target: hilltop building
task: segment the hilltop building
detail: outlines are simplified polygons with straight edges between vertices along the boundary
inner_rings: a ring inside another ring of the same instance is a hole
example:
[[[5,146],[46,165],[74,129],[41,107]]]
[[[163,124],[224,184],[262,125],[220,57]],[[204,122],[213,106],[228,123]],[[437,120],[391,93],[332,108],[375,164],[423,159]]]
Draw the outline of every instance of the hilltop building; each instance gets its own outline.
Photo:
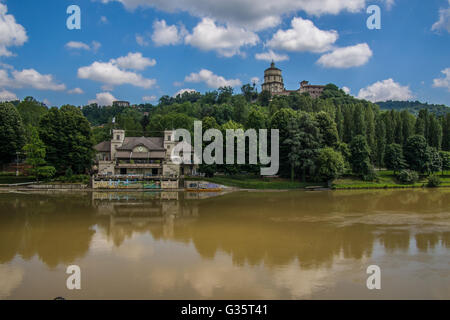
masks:
[[[126,101],[113,101],[113,106],[116,107],[130,107],[130,102]]]
[[[316,98],[320,97],[324,90],[325,86],[321,85],[310,85],[308,81],[304,81],[300,82],[300,88],[296,90],[285,90],[284,83],[282,74],[282,70],[276,67],[274,62],[272,62],[270,68],[266,69],[264,73],[264,82],[262,85],[262,89],[271,92],[272,96],[277,95],[289,95],[290,93],[297,92],[301,94],[304,93],[308,93],[312,98]]]

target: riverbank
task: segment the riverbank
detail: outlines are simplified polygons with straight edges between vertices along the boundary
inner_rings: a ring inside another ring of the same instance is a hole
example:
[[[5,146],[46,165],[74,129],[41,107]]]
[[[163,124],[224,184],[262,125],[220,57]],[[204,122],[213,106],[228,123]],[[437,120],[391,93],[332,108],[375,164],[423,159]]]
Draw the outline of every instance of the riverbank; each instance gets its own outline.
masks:
[[[393,172],[394,171],[385,170],[383,171],[377,171],[378,177],[377,181],[364,181],[356,177],[349,176],[338,179],[334,181],[333,185],[333,189],[339,190],[352,189],[369,189],[400,188],[423,188],[427,187],[428,180],[428,176],[421,176],[417,182],[410,184],[404,184],[399,182]],[[440,179],[441,183],[438,187],[450,187],[450,172],[448,171],[443,173],[445,175],[440,174],[438,175]]]

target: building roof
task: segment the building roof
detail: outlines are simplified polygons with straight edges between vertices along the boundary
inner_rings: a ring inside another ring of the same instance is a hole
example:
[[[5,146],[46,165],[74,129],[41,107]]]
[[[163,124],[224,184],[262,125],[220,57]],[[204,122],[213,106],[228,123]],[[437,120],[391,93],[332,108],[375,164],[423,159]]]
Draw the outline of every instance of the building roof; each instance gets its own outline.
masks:
[[[153,151],[161,151],[165,150],[164,147],[163,138],[157,137],[126,137],[121,147],[117,148],[118,151],[131,151],[136,147],[141,145],[146,147],[148,150]]]
[[[127,158],[134,159],[145,159],[152,158],[161,159],[165,158],[165,152],[161,151],[141,152],[119,151],[121,152],[117,152],[116,157],[116,158],[129,159]]]
[[[110,141],[104,141],[94,146],[94,149],[99,152],[110,152],[111,150],[111,145]]]

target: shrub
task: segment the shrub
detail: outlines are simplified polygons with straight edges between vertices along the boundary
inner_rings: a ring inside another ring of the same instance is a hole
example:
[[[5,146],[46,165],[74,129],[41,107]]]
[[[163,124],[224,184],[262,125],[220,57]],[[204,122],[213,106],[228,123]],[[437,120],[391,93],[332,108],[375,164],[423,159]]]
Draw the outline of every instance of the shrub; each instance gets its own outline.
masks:
[[[45,166],[37,168],[37,175],[39,179],[48,180],[52,178],[56,173],[56,169],[52,166]]]
[[[441,182],[440,178],[436,175],[431,175],[428,177],[428,181],[427,186],[430,187],[438,187],[441,183]]]
[[[417,172],[409,170],[401,170],[397,176],[397,178],[401,183],[408,184],[412,184],[418,181],[419,180],[419,176]]]

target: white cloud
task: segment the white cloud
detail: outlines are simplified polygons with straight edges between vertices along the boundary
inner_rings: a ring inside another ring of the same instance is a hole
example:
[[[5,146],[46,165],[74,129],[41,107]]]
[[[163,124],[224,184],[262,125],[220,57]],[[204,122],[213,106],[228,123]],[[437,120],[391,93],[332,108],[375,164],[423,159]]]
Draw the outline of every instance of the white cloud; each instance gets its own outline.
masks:
[[[8,50],[8,47],[13,46],[22,46],[28,39],[26,31],[22,25],[16,23],[15,17],[11,14],[7,14],[8,9],[6,5],[0,2],[0,56],[10,56],[14,55]]]
[[[347,94],[350,94],[351,91],[350,88],[349,88],[345,86],[344,85],[341,89]]]
[[[185,77],[185,82],[197,83],[204,82],[208,87],[216,89],[220,87],[229,86],[234,87],[238,86],[242,84],[239,79],[230,79],[228,80],[221,76],[216,75],[211,71],[206,69],[202,69],[199,73],[192,73],[188,76]]]
[[[276,62],[289,60],[289,56],[284,54],[278,54],[271,50],[270,50],[267,52],[255,54],[255,58],[258,60],[270,61],[274,61]]]
[[[450,33],[450,7],[448,8],[441,8],[439,11],[439,20],[432,25],[432,31],[445,30]],[[450,0],[449,1],[449,7],[450,5]]]
[[[83,42],[73,41],[69,41],[71,42],[66,43],[65,47],[68,49],[73,50],[83,50],[97,52],[101,45],[99,42],[95,41],[93,41],[91,45],[89,45]]]
[[[252,77],[251,79],[251,83],[254,84],[258,84],[260,81],[259,77]]]
[[[100,19],[100,23],[105,24],[107,24],[109,22],[106,16],[101,16]]]
[[[156,64],[156,60],[154,59],[150,59],[142,56],[142,53],[138,52],[134,53],[129,52],[127,56],[116,58],[118,59],[112,59],[111,62],[124,69],[143,70],[144,70],[148,67],[157,65]]]
[[[13,93],[6,90],[2,90],[1,92],[0,90],[0,102],[11,101],[18,100],[17,95]]]
[[[110,60],[109,62],[100,62],[96,61],[89,66],[82,67],[78,69],[78,77],[82,79],[87,79],[103,83],[104,84],[103,88],[112,89],[113,86],[118,85],[129,84],[138,87],[149,88],[156,84],[156,80],[144,78],[142,75],[129,71],[123,70],[126,68],[142,70],[144,68],[150,65],[154,65],[155,61],[142,57],[142,54],[138,53],[129,53],[128,56]]]
[[[97,93],[96,95],[96,99],[89,100],[88,103],[88,104],[92,104],[96,103],[100,106],[111,106],[113,102],[118,100],[110,93],[108,92],[103,92],[101,93]]]
[[[367,63],[373,54],[370,48],[366,43],[362,43],[354,46],[350,46],[336,49],[329,53],[322,55],[317,62],[321,65],[328,68],[348,68],[361,66]]]
[[[85,92],[80,88],[75,88],[73,89],[68,91],[69,94],[82,94]]]
[[[237,54],[241,54],[240,48],[244,46],[255,46],[259,41],[259,37],[254,33],[238,27],[228,25],[226,26],[218,26],[212,19],[204,18],[193,30],[193,34],[188,34],[185,38],[185,43],[193,46],[205,51],[215,50],[222,56],[231,57]]]
[[[136,41],[140,46],[144,46],[144,47],[149,45],[149,42],[147,41],[145,36],[138,34],[136,34]]]
[[[69,41],[65,46],[66,48],[71,49],[77,49],[90,50],[90,46],[82,42],[73,41]]]
[[[318,29],[312,21],[297,17],[292,19],[291,24],[292,28],[287,30],[278,30],[270,40],[265,45],[274,49],[298,52],[306,51],[315,52],[323,52],[329,50],[332,44],[334,44],[338,38],[338,34],[335,30],[326,31]]]
[[[403,86],[395,82],[392,78],[381,81],[379,81],[360,90],[357,98],[368,100],[374,102],[386,101],[391,100],[398,100],[402,101],[412,99],[413,95],[408,86]]]
[[[153,33],[151,37],[156,46],[175,45],[181,43],[183,39],[186,34],[186,29],[182,26],[179,31],[177,26],[173,25],[169,26],[167,25],[165,20],[160,21],[156,20],[153,24]]]
[[[145,102],[149,102],[158,100],[157,99],[157,97],[153,95],[151,96],[146,96],[142,97],[142,100]]]
[[[220,22],[245,27],[254,30],[261,30],[276,26],[280,23],[281,17],[303,11],[310,15],[337,14],[343,11],[353,12],[351,13],[359,12],[367,7],[365,0],[264,0],[255,1],[251,0],[186,0],[182,1],[176,0],[100,0],[104,3],[115,1],[120,2],[128,9],[133,10],[139,6],[156,8],[168,12],[182,11],[187,12],[193,16],[202,18],[208,17]]]
[[[447,68],[441,71],[445,76],[444,78],[439,78],[433,79],[433,87],[447,88],[448,91],[450,91],[450,68]]]
[[[186,92],[193,93],[191,92],[196,92],[198,91],[194,89],[184,88],[186,89],[182,89],[177,92],[172,96],[174,97],[178,97],[176,96],[181,95]]]
[[[63,84],[59,84],[54,81],[53,76],[49,74],[45,75],[41,74],[34,69],[25,69],[21,71],[13,70],[11,71],[12,78],[6,70],[0,70],[0,87],[21,88],[32,88],[40,90],[46,90],[61,91],[66,89],[66,86]]]

